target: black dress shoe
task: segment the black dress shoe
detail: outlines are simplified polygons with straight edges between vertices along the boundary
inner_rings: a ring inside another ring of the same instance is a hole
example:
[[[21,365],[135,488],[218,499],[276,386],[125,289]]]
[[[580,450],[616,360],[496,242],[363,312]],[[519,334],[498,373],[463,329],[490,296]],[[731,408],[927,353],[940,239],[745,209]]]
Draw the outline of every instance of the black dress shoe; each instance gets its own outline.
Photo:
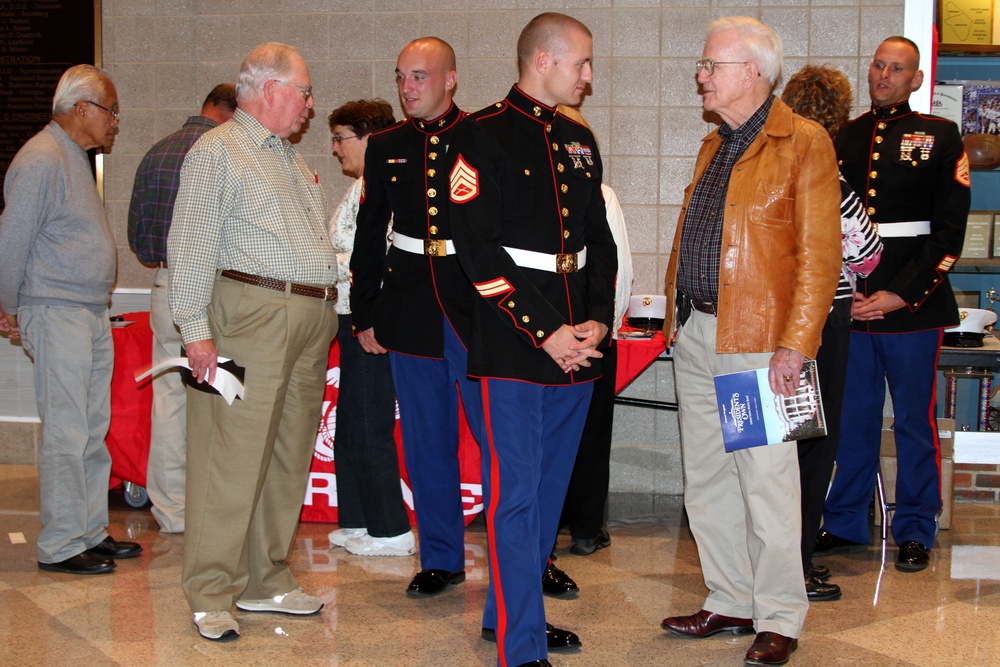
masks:
[[[581,539],[573,538],[570,550],[570,552],[576,555],[585,556],[590,555],[597,550],[610,546],[611,542],[607,529],[602,529],[596,537],[588,539]]]
[[[805,584],[807,595],[809,602],[833,601],[842,598],[842,592],[838,585],[824,582],[812,577],[805,577]]]
[[[113,560],[97,556],[87,552],[83,552],[62,561],[54,563],[48,563],[38,562],[38,568],[45,571],[60,572],[74,574],[103,574],[112,573],[115,569],[116,565]]]
[[[831,578],[831,571],[827,566],[810,564],[807,576],[822,581],[826,581]]]
[[[847,540],[839,537],[825,530],[820,530],[817,536],[813,555],[822,556],[838,553],[845,553],[865,551],[868,549],[868,545]]]
[[[573,595],[578,592],[578,585],[565,572],[558,568],[554,564],[549,563],[543,573],[542,578],[542,587],[544,594],[555,597],[567,597]]]
[[[415,575],[408,587],[406,592],[409,597],[425,597],[437,595],[443,592],[451,585],[456,585],[464,581],[466,577],[465,571],[450,572],[442,569],[428,569],[420,572]]]
[[[551,663],[547,659],[542,659],[520,664],[516,667],[552,667]]]
[[[567,650],[581,646],[581,642],[578,636],[574,633],[570,631],[557,628],[546,622],[546,634],[547,646],[550,651],[562,651]],[[481,633],[482,639],[491,642],[497,642],[495,629],[483,627]]]
[[[116,541],[112,537],[108,536],[101,542],[87,550],[88,553],[101,557],[115,559],[125,559],[138,557],[142,552],[142,548],[138,543],[122,541]]]
[[[908,572],[914,572],[924,570],[929,564],[929,558],[930,550],[926,548],[921,544],[915,541],[905,541],[900,548],[896,563],[896,568],[901,571]]]

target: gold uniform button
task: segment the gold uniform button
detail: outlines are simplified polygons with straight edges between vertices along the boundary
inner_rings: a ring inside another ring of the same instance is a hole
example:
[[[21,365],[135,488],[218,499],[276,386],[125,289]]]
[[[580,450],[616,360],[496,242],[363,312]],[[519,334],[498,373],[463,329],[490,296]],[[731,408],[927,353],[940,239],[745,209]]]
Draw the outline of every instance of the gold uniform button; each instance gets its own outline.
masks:
[[[591,171],[590,173],[589,171],[585,173],[588,178],[592,177],[591,176]]]
[[[558,163],[556,169],[557,167],[557,171],[561,173],[565,171],[565,167],[562,163]]]
[[[871,189],[869,189],[868,194],[869,196],[873,197],[877,194],[875,189],[873,188]]]
[[[512,301],[508,301],[507,304],[508,308],[514,308],[515,306],[515,302],[511,300]]]
[[[397,177],[396,176],[392,176],[390,179],[391,182],[395,182],[397,181]]]
[[[541,338],[544,337],[544,333],[542,330],[538,330],[537,332],[536,330],[536,336],[537,338]]]
[[[552,146],[553,151],[558,151],[558,145],[555,141],[554,143],[553,141]]]
[[[530,322],[530,317],[526,315],[522,317],[522,322],[527,324],[528,323]]]
[[[545,129],[547,133],[551,133],[551,124],[546,124],[546,125]]]
[[[878,172],[873,170],[873,171],[870,172],[870,177],[873,178],[873,179],[878,177]]]
[[[390,274],[393,270],[391,266],[387,268],[387,272],[390,272]]]
[[[541,115],[541,109],[539,106],[535,106],[534,108],[533,106],[533,112],[535,117],[540,117]]]
[[[430,234],[435,235],[439,232],[438,227],[434,225],[432,225],[429,229]]]
[[[432,152],[428,154],[428,158],[431,160],[436,160],[437,158],[437,154],[436,152]]]
[[[911,162],[912,166],[916,166],[919,164],[915,160]]]
[[[877,127],[878,127],[879,130],[883,130],[886,128],[886,124],[883,122],[879,122]]]
[[[876,210],[874,207],[868,207],[867,212],[869,216],[871,216],[875,214]]]
[[[430,139],[430,143],[434,145],[438,144],[440,140],[438,136],[432,136]]]
[[[929,291],[925,291],[924,294],[927,295],[929,294]]]
[[[436,170],[434,169],[430,169],[427,171],[427,175],[430,177],[434,177],[436,174]]]
[[[568,208],[565,208],[565,207],[561,209],[561,213],[564,218],[569,216],[569,212]]]
[[[565,194],[566,193],[568,192],[568,188],[569,189],[567,184],[562,184],[560,187],[560,191]]]
[[[876,152],[872,154],[872,160],[876,161],[879,160],[880,156],[880,153]]]
[[[843,160],[838,160],[838,165],[842,166],[843,164]]]
[[[884,140],[884,138],[880,136],[876,136],[875,139],[875,143],[877,144],[881,144]]]
[[[525,169],[523,174],[527,176],[531,174],[530,169]]]
[[[428,213],[432,216],[436,216],[438,214],[438,210],[437,208],[432,206],[428,209]]]
[[[564,229],[563,234],[564,239],[568,239],[570,236],[570,232],[569,230],[565,230]]]
[[[430,198],[436,197],[436,193],[437,195],[436,189],[433,188],[429,188],[427,192],[428,197],[432,197]]]

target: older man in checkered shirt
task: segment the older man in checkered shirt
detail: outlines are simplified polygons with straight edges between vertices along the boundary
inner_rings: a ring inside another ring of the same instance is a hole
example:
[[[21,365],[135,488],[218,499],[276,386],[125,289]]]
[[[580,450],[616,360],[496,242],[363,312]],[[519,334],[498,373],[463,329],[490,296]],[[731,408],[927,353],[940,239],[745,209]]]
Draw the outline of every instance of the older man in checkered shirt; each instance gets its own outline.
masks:
[[[301,591],[287,564],[305,488],[322,400],[329,348],[338,326],[335,312],[337,261],[327,230],[329,213],[324,191],[287,137],[299,131],[313,105],[309,71],[297,48],[270,42],[255,49],[242,63],[237,84],[237,109],[231,121],[206,133],[189,151],[183,167],[168,242],[171,311],[181,333],[194,381],[187,394],[187,442],[186,537],[182,584],[201,636],[213,640],[237,639],[240,629],[230,609],[303,615],[315,614],[323,602]],[[220,396],[195,389],[214,380],[221,356],[245,368],[245,398],[228,405]]]

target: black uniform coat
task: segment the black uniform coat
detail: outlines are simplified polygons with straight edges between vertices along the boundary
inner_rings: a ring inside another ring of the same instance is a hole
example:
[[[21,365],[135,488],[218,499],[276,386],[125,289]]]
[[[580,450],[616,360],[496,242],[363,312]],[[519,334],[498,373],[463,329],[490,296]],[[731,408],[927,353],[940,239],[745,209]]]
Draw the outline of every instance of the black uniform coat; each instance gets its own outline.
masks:
[[[479,293],[474,302],[472,343],[469,350],[469,376],[523,380],[544,385],[562,385],[595,379],[601,375],[599,360],[591,359],[592,367],[566,374],[541,346],[562,324],[574,325],[591,319],[612,326],[615,276],[617,269],[616,248],[606,218],[606,210],[601,192],[602,164],[591,130],[559,114],[555,110],[525,95],[515,85],[504,100],[473,114],[457,127],[452,143],[456,161],[451,173],[452,222],[459,259]],[[560,274],[517,266],[502,246],[550,254],[575,253],[587,248],[586,266],[577,272]]]
[[[382,346],[395,352],[431,358],[443,358],[443,311],[466,347],[470,336],[471,308],[475,294],[455,255],[431,256],[411,253],[392,246],[386,254],[386,233],[391,218],[394,230],[413,238],[451,240],[448,200],[449,145],[455,127],[466,114],[453,104],[445,114],[435,120],[407,119],[369,137],[365,160],[364,183],[351,262],[352,285],[351,292],[352,328],[356,334],[374,326],[375,337]]]
[[[843,176],[865,204],[869,216],[881,232],[891,228],[892,223],[930,220],[931,235],[883,238],[884,249],[879,264],[869,278],[858,280],[857,290],[867,296],[881,289],[895,292],[907,303],[905,307],[887,314],[884,320],[854,321],[853,330],[874,333],[901,333],[958,325],[957,305],[947,275],[962,249],[970,202],[969,167],[957,126],[949,120],[911,111],[907,103],[889,107],[877,107],[846,125],[837,136],[835,145]]]

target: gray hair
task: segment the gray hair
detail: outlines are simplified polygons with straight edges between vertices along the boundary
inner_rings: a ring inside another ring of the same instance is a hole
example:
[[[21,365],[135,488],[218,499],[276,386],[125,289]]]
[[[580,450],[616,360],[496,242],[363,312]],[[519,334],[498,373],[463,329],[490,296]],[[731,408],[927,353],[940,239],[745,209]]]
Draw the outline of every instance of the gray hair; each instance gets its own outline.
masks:
[[[742,16],[718,18],[709,25],[708,32],[709,36],[721,31],[735,30],[739,33],[741,45],[749,52],[748,58],[758,66],[760,73],[769,83],[772,88],[776,85],[781,75],[783,56],[783,50],[780,38],[774,30],[751,17]]]
[[[83,100],[92,101],[97,101],[104,95],[110,76],[106,70],[87,64],[82,64],[71,67],[64,72],[60,78],[54,94],[52,110],[53,116],[61,115],[70,111],[74,105]]]
[[[242,61],[236,85],[236,96],[238,102],[246,102],[260,93],[268,80],[279,78],[287,74],[291,68],[293,55],[301,57],[301,52],[296,47],[278,42],[268,42],[257,47]]]

